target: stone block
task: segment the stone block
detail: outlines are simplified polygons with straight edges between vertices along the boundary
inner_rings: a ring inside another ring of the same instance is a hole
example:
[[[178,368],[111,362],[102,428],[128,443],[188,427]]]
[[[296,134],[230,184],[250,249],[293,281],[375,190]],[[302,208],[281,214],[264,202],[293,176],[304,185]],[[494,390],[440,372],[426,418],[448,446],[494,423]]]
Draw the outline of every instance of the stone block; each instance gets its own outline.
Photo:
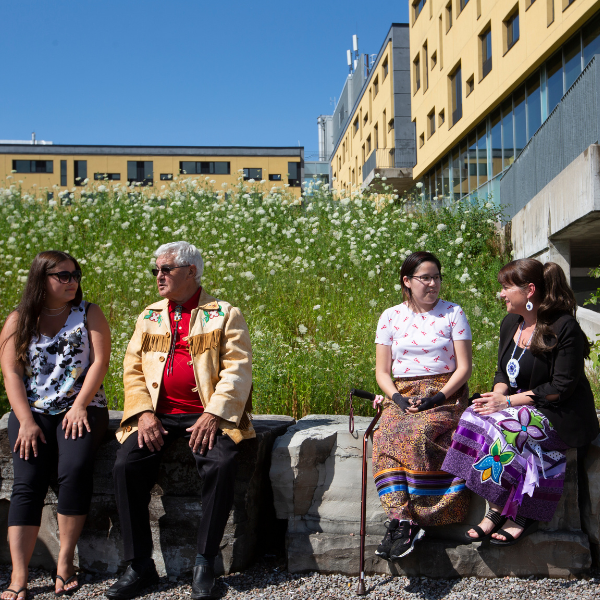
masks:
[[[240,447],[238,472],[235,483],[235,498],[216,563],[217,572],[224,573],[241,570],[253,562],[258,548],[277,545],[275,537],[281,530],[276,521],[269,478],[271,451],[275,439],[283,434],[294,421],[291,417],[275,415],[255,415],[253,422],[257,435],[255,439],[243,441]],[[152,491],[150,506],[150,520],[154,546],[153,556],[160,574],[178,575],[192,570],[195,561],[196,531],[202,509],[199,497],[202,485],[186,440],[180,438],[167,450],[161,464],[157,482]],[[88,571],[114,574],[122,568],[122,544],[119,520],[115,502],[112,470],[119,444],[113,436],[123,413],[110,411],[109,429],[97,455],[94,474],[94,494],[86,523],[78,544],[76,558],[77,564]],[[55,567],[59,545],[56,511],[58,486],[52,483],[46,496],[40,532],[31,565],[50,569]],[[0,420],[0,537],[7,539],[7,518],[13,475],[7,432],[8,414]],[[10,563],[10,555],[6,543],[0,546],[0,563]]]
[[[277,517],[288,520],[287,547],[289,572],[333,572],[352,575],[357,573],[359,565],[362,438],[372,418],[355,417],[355,433],[349,434],[347,416],[309,415],[292,426],[274,444],[270,471]],[[553,521],[539,524],[541,529],[512,548],[501,548],[479,543],[465,543],[464,533],[472,526],[479,523],[487,510],[486,501],[472,494],[469,512],[464,522],[447,526],[426,528],[426,536],[411,555],[395,563],[388,563],[375,555],[374,551],[385,533],[385,515],[381,507],[373,480],[370,456],[372,451],[369,443],[366,516],[366,572],[439,577],[475,576],[488,577],[523,575],[566,577],[584,572],[591,567],[590,548],[587,535],[581,530],[581,520],[578,505],[577,466],[577,450],[568,450],[565,490]]]

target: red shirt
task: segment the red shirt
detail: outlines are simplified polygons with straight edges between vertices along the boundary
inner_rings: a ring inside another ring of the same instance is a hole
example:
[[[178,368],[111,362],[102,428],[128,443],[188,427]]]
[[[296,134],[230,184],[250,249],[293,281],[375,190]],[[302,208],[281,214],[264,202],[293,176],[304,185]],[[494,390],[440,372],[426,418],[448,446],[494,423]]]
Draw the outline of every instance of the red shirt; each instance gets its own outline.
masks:
[[[201,291],[200,287],[192,297],[182,305],[181,321],[175,322],[175,309],[178,305],[170,300],[168,308],[171,330],[174,339],[177,331],[172,371],[169,355],[167,359],[160,392],[156,412],[164,414],[199,413],[204,411],[196,386],[196,382],[192,365],[192,358],[189,352],[188,341],[190,319],[192,310],[197,308]]]

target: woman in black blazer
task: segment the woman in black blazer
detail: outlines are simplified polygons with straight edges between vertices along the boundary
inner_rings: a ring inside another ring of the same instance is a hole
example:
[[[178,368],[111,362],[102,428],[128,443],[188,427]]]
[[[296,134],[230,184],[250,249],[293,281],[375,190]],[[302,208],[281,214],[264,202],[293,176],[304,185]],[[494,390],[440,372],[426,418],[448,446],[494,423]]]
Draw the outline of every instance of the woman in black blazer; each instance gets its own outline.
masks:
[[[501,323],[497,370],[492,392],[475,395],[472,406],[462,416],[443,465],[442,470],[464,479],[467,487],[488,500],[490,508],[483,521],[465,534],[471,542],[491,537],[491,544],[511,545],[537,529],[538,521],[550,521],[562,494],[567,448],[588,445],[600,432],[592,391],[584,371],[584,360],[589,354],[590,344],[575,318],[576,300],[562,269],[555,263],[542,264],[535,259],[520,259],[505,265],[497,277],[502,286],[501,297],[505,302],[508,314]]]

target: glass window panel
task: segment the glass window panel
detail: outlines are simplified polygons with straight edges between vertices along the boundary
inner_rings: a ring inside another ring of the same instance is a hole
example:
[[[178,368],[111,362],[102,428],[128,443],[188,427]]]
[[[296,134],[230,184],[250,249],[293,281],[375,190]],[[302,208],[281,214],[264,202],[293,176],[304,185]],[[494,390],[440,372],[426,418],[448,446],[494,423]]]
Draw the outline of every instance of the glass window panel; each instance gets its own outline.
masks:
[[[147,180],[152,180],[153,178],[153,161],[144,161],[143,166],[144,164],[144,179]]]
[[[67,161],[65,160],[61,160],[60,163],[60,185],[62,186],[66,186],[67,184]]]
[[[560,50],[547,62],[548,114],[552,112],[559,102],[563,95],[562,54]]]
[[[290,179],[298,179],[299,177],[299,163],[295,162],[288,162],[288,175]]]
[[[13,160],[13,170],[17,172],[18,173],[26,173],[30,172],[31,166],[31,161],[27,160]]]
[[[501,116],[499,108],[491,116],[491,148],[492,170],[492,176],[498,175],[502,170],[502,164],[501,121]]]
[[[527,138],[529,141],[541,125],[541,103],[540,80],[540,75],[537,71],[527,82]]]
[[[522,87],[516,91],[513,97],[514,105],[515,138],[515,146],[516,150],[515,157],[521,152],[527,142],[526,119],[525,91],[524,87]]]
[[[461,194],[464,196],[468,193],[468,158],[467,151],[466,140],[460,143],[460,158],[459,156],[460,165]]]
[[[196,172],[196,162],[188,161],[181,161],[180,164],[180,170],[182,173],[189,174],[195,174]]]
[[[504,103],[502,109],[502,129],[503,151],[503,167],[504,169],[511,165],[514,160],[514,148],[513,125],[512,98]]]
[[[446,155],[443,159],[442,164],[442,174],[443,182],[442,187],[443,197],[449,197],[450,193],[450,175],[449,164],[450,156]]]
[[[442,192],[442,178],[441,163],[437,163],[435,170],[435,188],[433,191],[433,196],[437,199],[438,196],[441,196]]]
[[[470,192],[474,191],[477,187],[477,172],[476,149],[476,137],[473,131],[472,133],[469,134],[467,143],[468,145],[468,152],[467,152],[469,161],[468,174],[468,191]]]
[[[458,146],[452,150],[452,181],[453,187],[452,191],[454,200],[460,199],[461,195],[460,187],[461,181],[460,166],[461,168],[460,158],[460,154]]]
[[[585,25],[582,32],[583,38],[583,42],[584,64],[586,65],[593,56],[598,53],[600,54],[600,14],[595,17],[595,18]]]
[[[565,74],[565,92],[572,85],[581,72],[581,42],[579,32],[564,46]]]
[[[128,181],[136,181],[137,179],[137,161],[128,161],[127,164],[127,175]]]
[[[220,162],[215,162],[215,174],[229,174],[230,170],[230,163],[225,161],[218,161]]]
[[[477,140],[478,156],[477,160],[478,166],[477,170],[478,174],[478,185],[481,185],[488,181],[487,160],[486,128],[486,124],[485,121],[477,127]]]

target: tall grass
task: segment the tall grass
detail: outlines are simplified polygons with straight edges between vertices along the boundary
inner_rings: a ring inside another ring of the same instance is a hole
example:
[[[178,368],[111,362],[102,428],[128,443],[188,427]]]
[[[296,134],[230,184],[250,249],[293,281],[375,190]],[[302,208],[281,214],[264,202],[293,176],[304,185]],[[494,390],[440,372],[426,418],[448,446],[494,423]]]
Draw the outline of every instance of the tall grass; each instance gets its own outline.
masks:
[[[390,190],[378,194],[356,191],[346,196],[335,196],[315,182],[299,201],[281,188],[270,188],[263,182],[242,182],[232,188],[216,188],[213,180],[181,178],[159,189],[99,183],[61,194],[52,202],[21,191],[18,183],[7,182],[0,190],[0,274],[4,275],[0,293],[0,317],[3,321],[19,300],[32,258],[44,248],[69,251],[82,262],[84,298],[99,304],[111,325],[113,351],[105,385],[111,408],[123,408],[122,361],[137,316],[146,305],[159,299],[150,269],[153,251],[162,243],[184,239],[200,247],[206,261],[203,283],[208,292],[241,308],[249,324],[253,345],[255,413],[285,413],[297,417],[310,413],[343,413],[349,387],[356,386],[375,391],[374,333],[381,311],[400,302],[399,270],[404,256],[422,248],[437,253],[443,264],[442,297],[463,306],[473,331],[474,369],[470,383],[471,391],[489,389],[494,375],[499,324],[505,312],[497,297],[496,273],[509,258],[502,253],[497,234],[498,211],[490,202],[453,203],[438,209],[418,203],[409,206]],[[8,409],[3,387],[2,409]]]

